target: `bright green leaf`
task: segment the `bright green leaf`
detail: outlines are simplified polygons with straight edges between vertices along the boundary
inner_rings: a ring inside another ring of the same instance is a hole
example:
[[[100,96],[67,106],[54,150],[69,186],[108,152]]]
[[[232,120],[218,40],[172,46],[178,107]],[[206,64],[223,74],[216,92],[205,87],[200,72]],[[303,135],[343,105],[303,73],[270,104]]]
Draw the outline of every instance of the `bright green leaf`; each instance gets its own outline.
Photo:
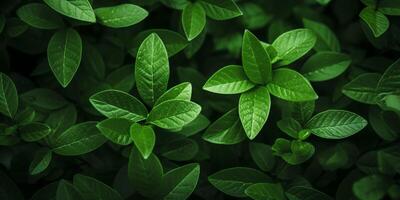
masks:
[[[132,4],[128,4],[124,3],[126,4],[122,4],[114,6],[97,8],[94,11],[99,23],[105,26],[113,28],[119,28],[131,26],[140,22],[145,19],[148,15],[148,12],[144,9],[136,5]]]

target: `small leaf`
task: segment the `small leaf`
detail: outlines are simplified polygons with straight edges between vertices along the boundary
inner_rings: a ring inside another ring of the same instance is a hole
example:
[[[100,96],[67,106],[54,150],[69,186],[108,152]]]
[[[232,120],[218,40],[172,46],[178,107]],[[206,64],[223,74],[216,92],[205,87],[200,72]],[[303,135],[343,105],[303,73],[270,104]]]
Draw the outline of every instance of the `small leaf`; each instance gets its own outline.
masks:
[[[59,109],[67,105],[68,102],[59,94],[54,91],[54,90],[42,88],[36,88],[34,89],[24,93],[20,96],[22,101],[28,105],[29,105],[35,108],[45,110],[54,110]]]
[[[376,200],[383,199],[387,191],[392,182],[383,176],[375,174],[376,175],[370,175],[360,179],[356,181],[353,185],[353,191],[356,197],[360,199],[367,200]]]
[[[60,28],[64,26],[64,24],[61,17],[55,12],[47,6],[43,4],[39,3],[31,3],[23,6],[18,9],[17,12],[18,17],[23,21],[33,27],[41,29],[56,29]]]
[[[317,114],[308,121],[305,127],[310,130],[313,134],[323,138],[330,139],[340,139],[348,137],[358,132],[364,128],[367,124],[366,120],[360,116],[354,113],[348,111],[342,110],[328,110]]]
[[[78,32],[71,28],[63,30],[61,30],[55,33],[51,38],[48,45],[47,52],[48,59],[49,65],[59,83],[64,87],[68,86],[77,71],[81,61],[82,53],[82,41],[80,36]]]
[[[31,142],[37,141],[45,137],[51,133],[51,128],[47,125],[42,123],[34,122],[32,123],[26,124],[19,127],[18,126],[18,130],[21,135],[21,137],[24,141]]]
[[[377,87],[380,92],[389,92],[398,90],[398,89],[400,86],[400,59],[397,60],[385,70],[384,74],[382,75]]]
[[[109,186],[91,177],[82,175],[80,174],[76,174],[73,178],[73,184],[76,188],[81,194],[84,199],[98,199],[117,200],[122,200],[122,198],[119,193]]]
[[[388,19],[384,14],[379,11],[375,10],[375,8],[371,7],[366,7],[361,11],[359,15],[362,20],[368,25],[372,32],[375,38],[379,37],[388,30],[390,23]]]
[[[239,115],[244,129],[249,139],[254,139],[262,129],[268,118],[271,104],[270,96],[267,87],[259,87],[249,91],[241,94],[239,101]]]
[[[79,20],[87,22],[96,22],[96,18],[93,10],[89,1],[87,0],[44,0],[44,2],[56,11],[66,16]]]
[[[272,170],[275,164],[275,158],[273,154],[272,153],[271,146],[261,143],[252,142],[249,144],[249,148],[250,154],[253,160],[260,169],[264,171],[268,171]]]
[[[135,123],[130,128],[130,135],[135,145],[140,152],[144,159],[147,159],[151,154],[153,150],[155,143],[155,135],[154,131],[151,126],[145,126]]]
[[[314,200],[333,200],[333,198],[324,193],[309,187],[299,186],[295,186],[286,191],[286,196],[287,196],[289,200],[297,200],[301,199]]]
[[[136,24],[140,22],[145,19],[148,15],[148,12],[144,9],[136,5],[132,4],[128,4],[124,3],[126,4],[122,4],[114,6],[97,8],[94,11],[99,23],[105,26],[113,28],[119,28],[131,26]]]
[[[237,17],[243,15],[243,14],[239,8],[233,0],[200,0],[199,2],[203,7],[208,17],[209,17],[215,20],[225,20]]]
[[[185,82],[171,88],[158,98],[155,104],[153,105],[155,106],[165,101],[170,100],[185,100],[190,101],[192,93],[192,87],[191,83],[187,82]]]
[[[340,52],[340,44],[336,36],[332,30],[326,25],[322,23],[314,21],[304,18],[303,21],[304,26],[309,29],[313,31],[317,36],[317,41],[314,47],[317,51],[329,51]]]
[[[299,139],[299,135],[298,135],[301,130],[302,130],[302,126],[298,121],[293,118],[285,118],[283,119],[278,121],[277,124],[278,128],[285,133],[290,136],[294,138],[295,139]]]
[[[183,29],[188,40],[190,41],[197,37],[203,30],[206,24],[206,14],[202,6],[198,3],[194,3],[192,4],[188,4],[183,10],[181,20],[182,18],[182,23]]]
[[[166,49],[160,37],[156,34],[152,33],[144,40],[140,46],[136,57],[135,70],[135,76],[137,88],[140,95],[145,102],[149,105],[153,105],[158,98],[166,91],[168,83],[169,75],[169,68],[168,57]]]
[[[18,107],[18,95],[17,90],[13,82],[8,76],[3,73],[0,73],[0,113],[1,113],[9,117],[13,118],[17,111]]]
[[[161,151],[161,155],[165,157],[170,160],[177,161],[187,161],[193,159],[199,151],[199,147],[197,143],[193,140],[184,138],[186,139],[174,141],[162,147]]]
[[[271,82],[266,86],[271,94],[279,98],[289,101],[293,101],[297,102],[302,101],[307,101],[314,100],[318,98],[318,96],[313,89],[311,85],[307,79],[297,72],[293,70],[285,68],[274,70],[273,74],[273,78]]]
[[[239,94],[249,90],[255,86],[251,81],[249,81],[242,67],[237,65],[228,65],[219,70],[212,75],[203,86],[203,89],[214,93],[225,94]]]
[[[380,79],[381,75],[376,73],[365,73],[358,76],[350,82],[343,86],[342,90],[343,94],[350,98],[351,99],[362,103],[371,104],[376,104],[378,99],[379,92],[377,90],[377,86]]]
[[[127,145],[131,143],[132,143],[131,137],[130,134],[130,129],[132,122],[130,120],[122,118],[111,118],[102,121],[97,124],[96,126],[105,137],[115,143],[121,145]]]
[[[29,168],[29,172],[31,175],[35,175],[40,173],[47,169],[52,159],[52,151],[46,148],[43,148],[36,151],[32,162],[30,164]]]
[[[56,200],[83,200],[83,198],[82,196],[76,188],[70,183],[64,180],[61,180],[58,185],[56,195]]]
[[[246,195],[250,197],[255,200],[286,200],[286,199],[282,185],[278,183],[255,183],[257,184],[250,185],[245,191]]]

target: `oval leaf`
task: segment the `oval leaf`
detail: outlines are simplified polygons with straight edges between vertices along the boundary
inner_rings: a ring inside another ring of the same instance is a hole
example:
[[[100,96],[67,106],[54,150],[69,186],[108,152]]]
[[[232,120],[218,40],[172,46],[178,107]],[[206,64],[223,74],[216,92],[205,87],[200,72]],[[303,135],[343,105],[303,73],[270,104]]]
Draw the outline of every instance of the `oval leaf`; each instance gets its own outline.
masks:
[[[115,143],[121,145],[127,145],[131,143],[133,143],[132,142],[130,134],[130,128],[132,124],[132,121],[122,118],[111,118],[102,121],[97,124],[96,126],[105,137]]]
[[[89,1],[87,0],[44,0],[44,2],[56,11],[66,16],[79,20],[87,22],[96,22],[96,18],[93,10]]]
[[[95,9],[94,11],[99,23],[105,26],[113,28],[119,28],[131,26],[140,22],[145,19],[148,15],[148,12],[144,9],[136,5],[130,4],[122,4],[118,5],[109,7],[103,7]]]
[[[155,144],[155,135],[154,131],[151,126],[145,126],[135,123],[130,128],[130,135],[135,145],[142,155],[144,159],[148,158],[152,152]]]

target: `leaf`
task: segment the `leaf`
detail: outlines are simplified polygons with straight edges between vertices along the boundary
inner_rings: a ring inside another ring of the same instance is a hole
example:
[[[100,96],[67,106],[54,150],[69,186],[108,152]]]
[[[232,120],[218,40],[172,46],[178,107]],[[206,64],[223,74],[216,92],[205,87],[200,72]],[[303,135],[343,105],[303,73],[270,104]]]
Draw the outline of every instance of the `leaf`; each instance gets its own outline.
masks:
[[[59,109],[67,105],[68,102],[61,95],[57,93],[53,90],[44,88],[36,88],[34,89],[24,93],[20,96],[22,101],[28,105],[38,109],[53,110]]]
[[[58,185],[56,195],[56,200],[83,200],[83,199],[82,195],[78,192],[77,188],[76,188],[70,183],[64,180],[61,180]]]
[[[343,86],[342,91],[344,95],[355,101],[368,104],[376,104],[378,99],[379,92],[377,90],[377,86],[380,79],[381,75],[376,73],[365,73],[358,76],[350,82]]]
[[[349,56],[345,54],[333,52],[318,52],[312,56],[306,61],[301,69],[301,73],[302,73],[304,77],[311,81],[324,81],[332,79],[337,77],[343,73],[351,64],[351,60]]]
[[[283,118],[283,119],[278,121],[277,124],[278,128],[283,132],[295,139],[299,139],[299,133],[302,129],[302,125],[296,120],[293,118]]]
[[[186,136],[184,137],[189,137],[194,135],[202,131],[208,127],[210,123],[209,119],[203,115],[201,114],[199,114],[197,118],[196,118],[191,122],[186,125],[178,132],[177,133]]]
[[[51,133],[51,128],[47,125],[42,123],[34,122],[33,123],[29,123],[18,127],[18,130],[20,134],[22,139],[27,142],[32,142],[37,141],[45,137]]]
[[[92,22],[92,23],[96,22],[96,19],[95,14],[88,0],[44,0],[45,3],[53,9],[58,12],[64,15],[72,18],[75,19],[87,22]]]
[[[295,186],[286,191],[286,196],[287,196],[289,200],[297,200],[301,199],[302,200],[333,200],[333,198],[324,193],[309,187],[299,186]]]
[[[186,139],[178,140],[174,141],[162,147],[161,151],[161,155],[165,157],[170,160],[177,161],[187,161],[193,159],[199,151],[199,147],[197,143],[193,140],[184,138]]]
[[[317,38],[315,34],[311,30],[307,29],[296,29],[284,33],[279,36],[271,45],[278,51],[278,56],[281,60],[278,65],[288,65],[300,58],[313,48],[316,42]]]
[[[168,172],[162,177],[161,188],[161,194],[165,200],[186,199],[189,197],[196,187],[199,178],[200,172],[200,165],[196,163],[191,163],[174,169]]]
[[[82,195],[85,200],[95,200],[99,199],[116,200],[121,200],[123,199],[118,192],[113,189],[107,185],[91,177],[82,175],[80,174],[76,174],[73,178],[73,184],[76,188]]]
[[[109,118],[98,123],[96,126],[105,137],[115,143],[121,145],[127,145],[132,143],[132,141],[130,133],[130,128],[132,124],[132,121],[122,118]]]
[[[386,15],[399,16],[400,14],[400,3],[398,1],[386,0],[381,0],[379,3],[378,10],[384,14]]]
[[[275,158],[271,150],[271,146],[261,143],[260,143],[253,142],[249,143],[249,148],[250,154],[253,160],[260,169],[264,171],[268,171],[272,170],[275,164]]]
[[[259,84],[264,84],[268,82],[272,79],[272,72],[271,61],[269,56],[267,52],[263,47],[257,37],[247,30],[245,30],[243,38],[242,49],[242,60],[244,71],[248,78],[253,82]]]
[[[197,37],[203,30],[206,24],[206,14],[202,6],[198,3],[192,3],[194,4],[189,4],[183,9],[182,14],[181,20],[183,29],[188,40],[190,41]]]
[[[301,124],[305,124],[313,115],[315,108],[315,101],[304,101],[302,102],[286,102],[286,104],[284,106],[285,110],[283,112],[284,118],[289,118],[291,117],[298,121]]]
[[[143,157],[145,159],[147,159],[151,154],[153,150],[155,143],[155,135],[154,131],[151,126],[144,126],[137,123],[134,123],[130,128],[130,134],[131,138],[136,146]]]
[[[199,114],[202,108],[197,104],[189,101],[181,100],[169,100],[160,104],[153,108],[149,115],[147,119],[148,122],[157,126],[161,128],[168,129],[174,129],[182,127],[187,124],[194,120]]]
[[[222,192],[228,195],[235,197],[246,197],[245,190],[251,185],[257,183],[270,182],[270,177],[259,171],[251,168],[241,167],[236,167],[234,168],[229,168],[225,169],[213,174],[208,177],[209,182],[215,187]]]
[[[360,116],[354,113],[348,111],[342,110],[328,110],[317,114],[309,120],[305,126],[308,129],[315,135],[322,138],[329,139],[342,139],[350,136],[358,132],[364,128],[367,124],[366,120]]]
[[[380,175],[370,175],[356,181],[353,185],[353,192],[355,195],[357,197],[364,200],[376,200],[383,199],[388,189],[391,184],[391,181],[384,177]]]
[[[165,101],[170,100],[185,100],[190,101],[192,93],[192,87],[191,83],[187,82],[185,82],[180,84],[179,84],[171,88],[158,98],[155,104],[153,105],[155,106]]]
[[[85,154],[95,150],[106,142],[106,138],[102,135],[96,127],[97,122],[90,122],[90,121],[74,125],[61,134],[55,139],[55,143],[52,150],[56,153],[60,155],[69,156],[73,156]]]
[[[82,53],[82,41],[80,36],[78,32],[71,28],[63,30],[61,30],[55,33],[51,38],[49,42],[47,50],[47,54],[49,65],[59,83],[66,88],[73,78],[79,67],[81,61]]]
[[[164,5],[173,9],[182,10],[189,4],[191,3],[187,0],[160,0],[160,2],[164,4]]]
[[[152,33],[143,41],[138,50],[137,57],[135,64],[135,76],[137,88],[140,95],[145,102],[149,105],[153,105],[158,98],[166,91],[168,83],[169,75],[169,68],[168,57],[166,49],[160,37],[156,34]]]
[[[306,101],[317,100],[318,96],[307,79],[297,72],[293,70],[285,68],[274,70],[273,74],[273,78],[271,82],[267,86],[269,92],[273,95],[279,98],[289,101],[296,101],[294,102]]]
[[[133,69],[131,65],[126,65],[124,66],[119,68],[113,71],[107,75],[106,80],[111,86],[112,89],[128,92],[132,89],[135,83],[135,78],[131,75],[134,73]]]
[[[379,11],[376,10],[372,7],[366,7],[361,11],[359,15],[362,20],[366,23],[372,32],[375,38],[379,37],[388,30],[390,23],[387,17]]]
[[[286,200],[286,199],[283,188],[280,183],[255,183],[257,184],[250,185],[245,191],[246,195],[250,197],[255,200]]]
[[[105,90],[92,95],[89,99],[91,103],[98,111],[104,115],[109,118],[123,118],[128,119],[134,122],[140,121],[146,119],[147,114],[148,112],[145,106],[136,98],[127,93],[121,91],[115,90]]]
[[[17,14],[20,19],[29,25],[36,28],[43,29],[58,29],[64,26],[64,24],[61,17],[55,12],[47,6],[41,3],[30,3],[21,7],[17,10]]]
[[[47,169],[52,159],[52,151],[46,148],[42,148],[38,150],[37,150],[31,163],[30,164],[29,168],[29,172],[31,175],[35,175],[40,173]]]
[[[256,137],[263,127],[266,122],[268,118],[271,104],[270,96],[267,87],[259,87],[249,91],[241,94],[239,101],[239,117],[248,138],[252,140]]]
[[[0,193],[2,198],[6,200],[24,200],[24,198],[23,194],[17,186],[13,181],[14,180],[10,179],[6,173],[7,172],[3,172],[3,170],[0,170],[0,185],[1,191]]]
[[[329,51],[340,52],[340,44],[334,32],[326,25],[322,23],[308,19],[304,18],[303,21],[304,27],[309,29],[313,31],[315,33],[317,37],[317,41],[314,47],[315,50],[320,51]]]
[[[77,115],[77,111],[74,105],[71,105],[66,106],[66,107],[56,111],[50,113],[45,122],[52,130],[53,134],[51,134],[47,137],[53,138],[53,136],[57,135],[62,132],[63,132],[71,126],[75,124],[76,123]]]
[[[131,153],[129,157],[128,170],[128,174],[129,178],[132,182],[133,187],[142,195],[147,197],[151,197],[156,195],[154,191],[161,183],[162,178],[163,174],[163,169],[161,164],[159,160],[155,154],[151,154],[148,159],[144,159],[140,152],[138,151],[136,147],[133,147]]]
[[[243,15],[243,14],[239,8],[233,0],[200,0],[199,2],[203,7],[208,17],[209,17],[215,20],[225,20],[237,17]]]
[[[99,23],[105,26],[113,28],[121,28],[131,26],[136,24],[142,21],[148,16],[148,12],[144,9],[137,5],[124,3],[125,4],[120,4],[115,6],[96,8],[94,11]]]
[[[242,67],[237,65],[229,65],[222,68],[213,74],[207,81],[204,85],[203,89],[214,93],[223,94],[239,94],[245,92],[249,90],[256,85],[249,81]]]
[[[0,113],[1,113],[9,117],[13,118],[17,111],[18,107],[18,95],[17,90],[13,82],[6,74],[2,73],[0,73]]]
[[[380,92],[384,92],[397,91],[400,86],[399,81],[400,83],[400,59],[398,59],[391,65],[387,68],[379,81],[377,87]]]
[[[218,144],[225,144],[229,145],[238,143],[244,140],[246,136],[240,121],[238,114],[238,109],[235,108],[227,112],[208,127],[205,132],[202,136],[203,139],[211,143]]]

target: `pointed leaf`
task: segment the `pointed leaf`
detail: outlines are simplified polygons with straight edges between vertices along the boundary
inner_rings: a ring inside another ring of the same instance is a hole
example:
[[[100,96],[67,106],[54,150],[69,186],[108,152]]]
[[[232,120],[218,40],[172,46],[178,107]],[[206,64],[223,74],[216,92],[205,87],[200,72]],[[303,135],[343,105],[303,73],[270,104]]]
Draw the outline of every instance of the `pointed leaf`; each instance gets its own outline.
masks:
[[[51,133],[51,129],[48,125],[41,123],[37,122],[33,122],[33,123],[26,124],[19,127],[18,128],[19,133],[21,134],[21,137],[24,141],[31,142],[37,141],[45,137]]]
[[[128,4],[124,3],[126,4],[122,4],[114,6],[97,8],[94,11],[99,23],[105,26],[113,28],[119,28],[131,26],[136,24],[140,22],[145,19],[148,15],[148,12],[144,9],[136,5],[132,4]]]
[[[23,6],[18,9],[17,12],[18,17],[23,21],[33,27],[41,29],[56,29],[60,28],[64,26],[62,19],[59,14],[55,12],[50,8],[44,4],[40,3],[31,3]]]
[[[186,6],[182,12],[182,18],[181,16],[183,29],[188,40],[190,41],[197,37],[203,30],[206,24],[206,14],[202,6],[198,3],[194,3]]]
[[[200,3],[203,7],[208,17],[209,17],[215,20],[225,20],[237,17],[243,15],[243,14],[239,8],[233,0],[201,0]]]
[[[192,87],[191,83],[187,82],[185,82],[171,88],[167,91],[161,96],[157,100],[155,104],[153,105],[155,106],[165,101],[170,100],[174,100],[172,99],[179,100],[185,100],[190,101],[192,93]]]
[[[342,91],[344,95],[345,95],[351,99],[362,103],[371,104],[376,104],[378,99],[379,91],[377,91],[377,86],[379,81],[381,77],[381,75],[376,73],[365,73],[360,75],[344,86],[343,85]]]
[[[18,97],[17,90],[13,82],[8,76],[3,73],[0,73],[0,113],[12,118],[16,114],[18,107]]]
[[[313,31],[317,36],[317,41],[314,47],[315,50],[320,51],[331,51],[340,52],[340,44],[336,36],[332,30],[326,25],[322,23],[304,18],[303,21],[304,27],[309,29]]]
[[[388,30],[390,23],[388,19],[384,14],[372,7],[366,7],[361,11],[359,15],[362,20],[368,25],[373,34],[375,38],[379,37]]]
[[[33,160],[30,164],[29,168],[29,172],[31,175],[35,175],[40,173],[44,171],[49,165],[52,159],[52,151],[46,148],[42,148],[35,152],[35,154]]]
[[[96,22],[96,18],[93,10],[89,1],[90,0],[44,0],[44,2],[56,11],[66,16],[79,20],[87,22]]]
[[[153,128],[150,126],[145,126],[135,123],[130,128],[130,135],[135,145],[140,152],[144,159],[147,159],[151,154],[153,150],[155,143],[155,134]]]

